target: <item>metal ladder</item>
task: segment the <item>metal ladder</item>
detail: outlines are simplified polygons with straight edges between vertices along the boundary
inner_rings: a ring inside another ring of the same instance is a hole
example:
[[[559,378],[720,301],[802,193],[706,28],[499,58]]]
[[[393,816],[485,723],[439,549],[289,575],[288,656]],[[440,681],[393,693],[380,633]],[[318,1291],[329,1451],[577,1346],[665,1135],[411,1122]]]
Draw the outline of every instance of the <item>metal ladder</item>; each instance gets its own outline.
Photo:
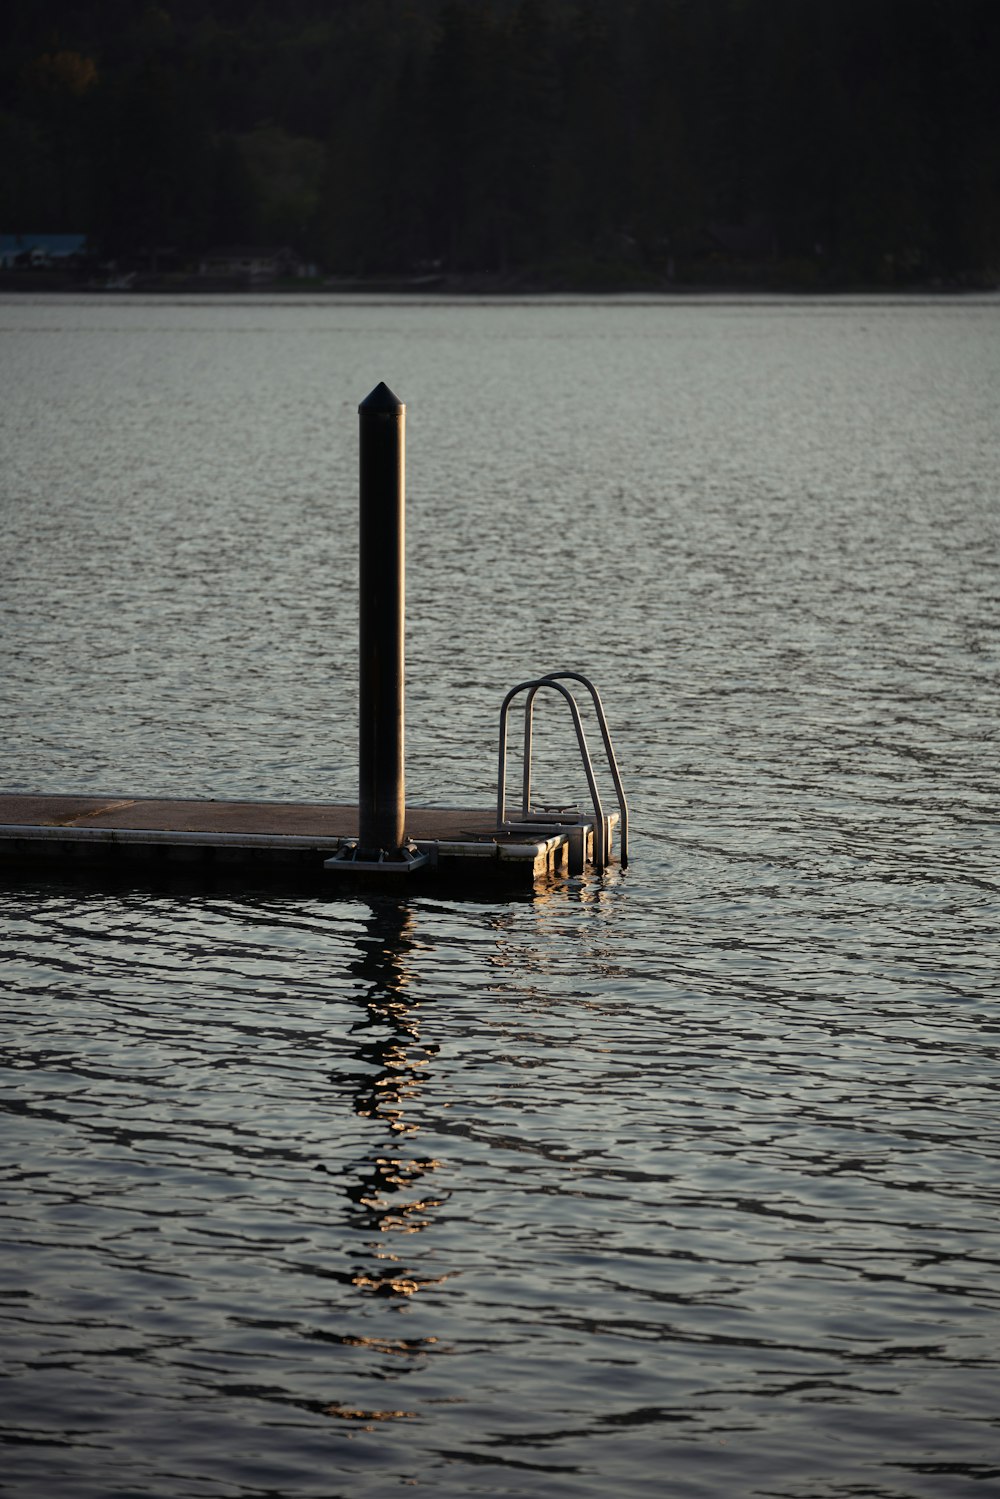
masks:
[[[620,816],[621,862],[623,869],[628,865],[628,807],[600,695],[592,682],[581,673],[570,671],[550,673],[518,684],[507,693],[500,711],[498,773],[497,826],[501,831],[509,826],[506,814],[507,724],[511,703],[518,694],[526,691],[521,820],[545,821],[547,811],[549,822],[571,821],[550,809],[531,810],[531,766],[534,699],[540,689],[549,688],[561,694],[569,706],[593,805],[595,863],[600,868],[606,867],[610,854],[610,827],[604,813],[578,705],[571,691],[562,684],[566,681],[577,681],[589,692],[601,732],[610,771],[616,791]]]

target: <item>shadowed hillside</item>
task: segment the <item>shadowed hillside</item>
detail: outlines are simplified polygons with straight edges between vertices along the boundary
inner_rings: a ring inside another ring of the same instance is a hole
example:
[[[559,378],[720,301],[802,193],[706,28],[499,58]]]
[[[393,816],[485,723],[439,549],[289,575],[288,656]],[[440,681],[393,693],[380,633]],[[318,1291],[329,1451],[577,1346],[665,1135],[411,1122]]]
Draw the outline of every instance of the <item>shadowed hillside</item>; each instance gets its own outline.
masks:
[[[493,278],[494,282],[595,288],[655,284],[844,285],[985,284],[1000,267],[1000,7],[992,0],[427,0],[288,0],[280,7],[229,0],[171,0],[143,6],[130,0],[57,0],[39,7],[10,7],[0,67],[0,229],[6,234],[85,232],[99,257],[147,271],[190,273],[213,245],[285,246],[332,276]]]

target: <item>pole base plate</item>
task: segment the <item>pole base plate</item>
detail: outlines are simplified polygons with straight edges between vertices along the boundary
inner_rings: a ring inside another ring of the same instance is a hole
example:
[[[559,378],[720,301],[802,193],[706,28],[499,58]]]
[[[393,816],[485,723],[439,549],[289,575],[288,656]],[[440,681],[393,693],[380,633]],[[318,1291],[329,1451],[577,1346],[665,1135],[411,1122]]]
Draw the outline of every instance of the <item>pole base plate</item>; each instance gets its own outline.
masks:
[[[324,870],[351,873],[375,873],[393,875],[407,875],[431,863],[429,854],[420,852],[414,845],[406,845],[394,852],[380,850],[376,859],[360,857],[358,843],[350,842],[342,845],[334,856],[324,861]]]

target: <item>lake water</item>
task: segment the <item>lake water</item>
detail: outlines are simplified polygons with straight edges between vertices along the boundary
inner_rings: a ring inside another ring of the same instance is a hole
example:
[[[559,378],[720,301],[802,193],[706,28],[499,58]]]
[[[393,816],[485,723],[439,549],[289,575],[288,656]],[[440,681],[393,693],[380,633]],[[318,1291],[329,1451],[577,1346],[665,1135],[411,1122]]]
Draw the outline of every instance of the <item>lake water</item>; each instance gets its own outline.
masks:
[[[0,887],[3,1028],[2,1491],[28,1499],[379,1499],[409,1488],[437,1496],[668,1496],[672,1499],[978,1499],[1000,1480],[998,605],[1000,601],[1000,298],[508,301],[0,299],[5,790],[353,800],[356,793],[356,406],[383,379],[408,406],[408,790],[411,803],[491,803],[499,700],[526,674],[575,667],[601,687],[633,811],[632,864],[518,899],[444,899],[421,887],[362,899],[336,890],[93,887],[54,877]],[[556,798],[582,790],[565,723],[547,704],[538,712],[538,792]]]

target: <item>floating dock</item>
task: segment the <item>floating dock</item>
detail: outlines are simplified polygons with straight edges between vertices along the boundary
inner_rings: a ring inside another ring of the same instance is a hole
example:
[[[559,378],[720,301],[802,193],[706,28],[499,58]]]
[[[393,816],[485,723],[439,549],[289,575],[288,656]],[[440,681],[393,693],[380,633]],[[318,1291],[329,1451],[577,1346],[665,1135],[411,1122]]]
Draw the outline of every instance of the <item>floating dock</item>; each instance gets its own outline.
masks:
[[[1,794],[0,799],[0,863],[9,871],[76,871],[95,865],[106,869],[191,872],[315,876],[317,889],[340,888],[344,874],[330,870],[357,841],[359,809],[348,805],[241,801],[135,798],[107,796]],[[465,883],[497,883],[520,889],[532,889],[537,882],[583,872],[594,860],[594,818],[568,807],[533,813],[525,823],[511,822],[498,831],[495,812],[478,808],[407,808],[407,835],[425,861],[413,888],[429,877],[456,877]],[[605,818],[608,836],[619,818],[613,813]],[[353,877],[363,881],[367,872],[361,867]]]
[[[171,872],[184,865],[204,873],[234,871],[313,877],[329,886],[348,880],[390,882],[456,877],[467,887],[494,881],[529,889],[539,881],[608,866],[614,829],[620,822],[621,864],[627,865],[628,811],[600,696],[588,678],[576,671],[553,672],[518,684],[507,693],[500,711],[497,810],[407,807],[405,800],[404,749],[405,525],[405,406],[383,382],[360,404],[359,629],[359,805],[164,799],[122,796],[0,794],[0,867],[15,874],[45,865],[66,871],[94,866]],[[590,813],[568,806],[534,805],[531,794],[533,700],[541,690],[562,699],[569,709],[591,799]],[[577,704],[568,681],[587,692],[599,726],[619,806],[618,814],[605,814]],[[507,814],[507,720],[512,701],[525,694],[521,813]]]

